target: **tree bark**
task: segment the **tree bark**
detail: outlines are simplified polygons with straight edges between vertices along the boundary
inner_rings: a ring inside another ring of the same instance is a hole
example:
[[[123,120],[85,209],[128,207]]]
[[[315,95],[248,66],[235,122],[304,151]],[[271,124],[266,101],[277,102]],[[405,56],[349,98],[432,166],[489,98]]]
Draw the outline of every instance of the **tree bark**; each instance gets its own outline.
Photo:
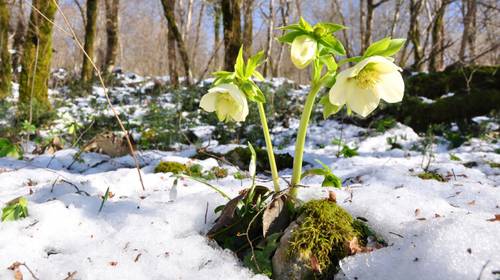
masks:
[[[282,22],[282,26],[286,26],[288,25],[290,9],[291,0],[280,0],[280,11]],[[279,47],[278,58],[274,68],[274,75],[276,76],[281,76],[282,61],[285,44],[280,44]],[[287,32],[283,29],[281,35],[283,35]]]
[[[423,5],[423,0],[410,0],[410,26],[408,34],[409,39],[412,43],[414,47],[413,49],[414,59],[412,68],[417,71],[423,71],[423,66],[424,66],[422,62],[423,58],[423,49],[420,42],[421,38],[420,30],[419,25],[419,16],[421,9]]]
[[[83,83],[88,83],[92,81],[94,70],[90,59],[94,60],[94,45],[96,34],[97,8],[98,0],[87,0],[86,9],[86,19],[85,34],[84,51],[87,53],[88,57],[84,54],[83,57],[83,62],[81,74],[81,79]]]
[[[476,29],[476,24],[477,0],[462,0],[463,23],[463,30],[460,50],[459,53],[459,57],[460,61],[464,63],[466,62],[473,63],[473,61],[467,61],[467,58],[471,58],[475,57],[475,53]],[[468,56],[466,55],[466,51],[467,47],[469,51]]]
[[[216,1],[213,3],[214,15],[214,47],[219,46],[220,44],[220,38],[221,20],[221,16],[222,14],[220,2]],[[217,48],[214,58],[214,65],[216,69],[218,69],[220,65],[218,52]]]
[[[17,82],[18,78],[18,67],[20,66],[23,49],[24,44],[25,40],[26,27],[24,14],[23,1],[25,0],[19,0],[19,14],[13,39],[12,46],[15,52],[12,56],[12,63],[13,77]]]
[[[11,59],[9,51],[8,42],[9,19],[10,17],[7,0],[0,0],[0,101],[4,100],[6,97],[10,95],[11,91],[12,72],[11,67]]]
[[[366,34],[365,33],[366,24],[365,21],[366,16],[365,5],[366,0],[359,0],[359,17],[360,23],[359,21],[360,35],[360,54],[362,54],[366,48],[365,41]]]
[[[382,4],[388,1],[389,0],[379,0],[379,2],[375,3],[375,0],[366,0],[367,9],[366,18],[366,24],[364,42],[363,44],[365,48],[369,46],[371,44],[372,38],[372,34],[373,18],[376,7],[377,8]]]
[[[263,76],[266,77],[271,76],[272,78],[272,51],[273,43],[274,37],[273,39],[274,22],[275,18],[274,5],[274,0],[269,0],[269,15],[267,16],[268,24],[267,36],[266,53],[266,59],[263,70]]]
[[[185,78],[188,85],[191,84],[191,74],[188,53],[184,41],[175,21],[175,13],[174,15],[175,7],[175,0],[161,0],[164,11],[165,16],[167,20],[168,24],[169,31],[175,39],[177,45],[184,69]]]
[[[111,73],[116,64],[116,60],[118,51],[119,39],[119,14],[119,0],[105,0],[106,18],[106,34],[107,38],[106,43],[105,66],[105,73]]]
[[[39,14],[36,10],[32,9],[30,17],[26,39],[23,50],[22,65],[22,69],[20,77],[19,94],[19,116],[32,122],[36,121],[45,113],[51,110],[51,106],[48,97],[48,83],[50,75],[50,69],[52,54],[52,37],[53,25]],[[48,0],[33,0],[32,5],[50,20],[53,21],[57,10],[56,0],[46,1]]]
[[[247,58],[251,56],[252,52],[253,27],[253,12],[254,0],[246,0],[243,2],[244,18],[243,38],[244,50],[244,57]]]
[[[432,40],[432,46],[430,54],[429,63],[429,71],[432,72],[442,71],[444,68],[444,50],[445,46],[444,37],[444,17],[447,5],[452,1],[446,0],[436,0],[437,8],[433,23],[431,36]]]
[[[205,7],[205,2],[203,1],[202,0],[198,16],[198,19],[195,32],[195,38],[193,46],[194,45],[195,46],[192,51],[191,58],[192,58],[191,61],[197,61],[196,58],[197,54],[200,49],[198,46],[199,45],[200,33]]]
[[[403,0],[394,0],[396,1],[395,6],[395,10],[392,21],[391,26],[390,33],[390,37],[393,38],[395,34],[396,26],[400,16],[400,9],[403,2]]]
[[[225,49],[224,62],[224,69],[232,72],[241,44],[241,15],[240,11],[241,1],[239,0],[222,0],[221,4],[221,8],[223,17],[224,37],[224,45]]]

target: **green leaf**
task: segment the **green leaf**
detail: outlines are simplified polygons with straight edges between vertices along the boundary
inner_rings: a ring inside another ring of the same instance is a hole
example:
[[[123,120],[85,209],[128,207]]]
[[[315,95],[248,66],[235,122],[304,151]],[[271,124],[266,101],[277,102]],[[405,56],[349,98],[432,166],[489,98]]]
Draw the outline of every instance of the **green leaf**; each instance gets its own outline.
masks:
[[[382,53],[390,46],[391,42],[391,41],[390,37],[386,37],[370,45],[366,50],[363,55],[364,58],[376,55],[380,55],[380,53]]]
[[[287,43],[291,44],[294,40],[297,37],[306,34],[308,34],[302,30],[296,30],[287,33],[284,35],[277,38],[278,41],[282,43]]]
[[[343,56],[347,54],[344,47],[340,41],[332,35],[329,34],[318,39],[318,42],[326,48],[333,52],[334,54]]]
[[[109,196],[109,187],[108,187],[102,199],[102,201],[100,205],[100,207],[98,211],[99,214],[102,210],[106,201],[108,200]]]
[[[387,49],[380,53],[379,54],[379,55],[389,57],[395,55],[404,45],[406,41],[406,39],[392,39]]]
[[[4,221],[12,221],[27,217],[28,215],[28,207],[27,209],[28,202],[26,198],[22,197],[19,198],[14,200],[8,203],[2,210],[2,215],[1,220]]]
[[[299,22],[299,26],[306,31],[310,32],[313,31],[313,27],[302,17],[300,17]]]
[[[337,70],[338,66],[336,62],[334,57],[331,55],[324,55],[326,56],[321,56],[320,59],[323,64],[327,66],[329,72],[334,72]]]
[[[18,145],[11,143],[8,139],[4,138],[0,138],[0,158],[3,157],[10,157],[16,159],[21,159],[22,157],[22,151]]]
[[[347,58],[339,61],[338,64],[339,67],[345,64],[346,63],[351,63],[349,62],[357,63],[359,62],[364,58],[360,56],[354,56],[356,57]]]
[[[301,31],[304,29],[298,24],[290,24],[292,25],[278,27],[277,29],[282,30],[290,30]]]
[[[314,175],[323,176],[324,178],[322,184],[323,187],[331,187],[340,188],[342,187],[342,183],[341,179],[334,175],[331,169],[325,164],[319,160],[316,159],[316,163],[317,161],[321,166],[322,164],[322,168],[316,168],[310,169],[306,171],[302,174],[301,178],[303,178],[310,175]]]
[[[248,59],[247,66],[246,64],[245,78],[249,78],[253,75],[256,68],[261,65],[264,60],[264,51],[261,51],[256,54]]]
[[[258,80],[260,81],[264,81],[265,79],[261,73],[255,70],[252,75]]]
[[[236,60],[235,67],[236,76],[240,78],[244,78],[245,76],[245,65],[243,55],[243,46],[241,46]]]
[[[331,104],[329,100],[329,95],[327,94],[320,99],[320,104],[323,105],[323,115],[324,119],[326,119],[330,116],[337,113],[341,108],[341,107]]]
[[[346,29],[348,27],[342,26],[344,25],[330,23],[326,22],[322,22],[315,25],[318,26],[318,25],[324,28],[325,28],[328,33],[332,33],[336,32],[340,30]]]

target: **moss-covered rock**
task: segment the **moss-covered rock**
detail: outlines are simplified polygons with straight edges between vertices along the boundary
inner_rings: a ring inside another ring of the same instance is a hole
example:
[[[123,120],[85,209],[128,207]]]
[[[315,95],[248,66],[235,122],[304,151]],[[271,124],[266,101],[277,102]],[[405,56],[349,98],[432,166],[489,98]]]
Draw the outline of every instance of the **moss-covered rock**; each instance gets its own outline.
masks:
[[[188,167],[184,164],[178,162],[168,161],[166,162],[160,162],[155,168],[154,172],[157,173],[167,173],[169,172],[175,174],[180,174],[184,173],[188,171]]]
[[[332,279],[338,271],[338,264],[341,259],[353,253],[350,245],[353,241],[360,246],[365,246],[369,236],[376,236],[362,221],[353,218],[348,212],[335,203],[328,200],[312,200],[302,206],[299,218],[288,227],[280,241],[280,245],[273,258],[273,279],[293,279],[297,280],[308,279]]]
[[[426,171],[428,172],[423,172],[417,175],[420,179],[427,180],[435,180],[440,182],[444,182],[449,181],[437,172]]]

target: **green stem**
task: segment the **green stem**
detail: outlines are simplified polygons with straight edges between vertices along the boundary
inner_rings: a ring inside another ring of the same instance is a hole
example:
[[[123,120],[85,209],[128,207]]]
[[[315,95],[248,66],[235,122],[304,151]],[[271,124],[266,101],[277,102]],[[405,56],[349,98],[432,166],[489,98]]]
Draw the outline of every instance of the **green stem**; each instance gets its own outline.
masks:
[[[293,165],[293,172],[291,182],[290,195],[296,198],[297,194],[297,185],[300,183],[302,171],[303,157],[304,148],[308,125],[314,104],[315,99],[317,95],[321,88],[322,82],[313,82],[305,103],[299,126],[299,129],[296,141],[295,150],[294,160]]]
[[[259,102],[257,102],[262,127],[266,144],[267,152],[271,170],[273,183],[275,191],[278,192],[280,191],[279,182],[279,177],[273,150],[272,142],[268,126],[264,108],[263,103]]]

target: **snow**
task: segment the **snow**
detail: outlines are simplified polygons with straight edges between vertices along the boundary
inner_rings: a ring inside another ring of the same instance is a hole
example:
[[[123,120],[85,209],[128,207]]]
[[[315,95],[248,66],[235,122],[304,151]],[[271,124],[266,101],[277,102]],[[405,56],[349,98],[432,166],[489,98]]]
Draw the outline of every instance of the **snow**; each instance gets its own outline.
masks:
[[[207,169],[220,164],[214,159],[200,161],[189,159],[194,153],[194,148],[175,152],[143,151],[139,155],[147,191],[142,191],[130,156],[112,159],[105,155],[86,153],[68,170],[76,150],[66,149],[51,155],[29,155],[28,160],[0,159],[0,205],[20,195],[28,197],[30,217],[20,221],[0,223],[0,240],[10,240],[0,243],[0,267],[7,267],[16,261],[25,262],[40,279],[61,279],[74,270],[81,279],[266,279],[245,269],[231,252],[222,250],[204,236],[216,217],[212,210],[226,200],[199,182],[184,180],[175,188],[170,174],[153,174],[154,168],[159,161],[197,162]],[[455,150],[438,152],[430,168],[452,179],[444,183],[415,177],[421,170],[421,154],[407,149],[421,138],[409,128],[400,124],[385,132],[363,137],[358,136],[360,132],[367,133],[366,129],[337,123],[331,120],[311,126],[305,159],[312,163],[317,157],[333,168],[334,172],[343,179],[345,187],[341,190],[335,190],[339,203],[355,216],[363,217],[388,242],[389,246],[371,253],[354,255],[343,260],[341,266],[346,279],[476,279],[485,265],[481,279],[496,279],[492,272],[500,269],[500,223],[487,221],[500,212],[500,172],[484,162],[500,162],[500,156],[490,150],[499,147],[477,139]],[[342,125],[345,141],[359,147],[360,156],[344,159],[335,157],[336,147],[324,140],[336,138]],[[307,177],[303,183],[309,187],[300,189],[299,199],[326,198],[328,189],[320,187],[321,177]],[[246,179],[242,182],[230,176],[211,182],[233,197],[250,182]],[[389,150],[385,138],[406,135],[401,143],[405,150]],[[448,153],[453,153],[464,161],[477,161],[481,163],[476,168],[467,168],[460,162],[450,161]],[[114,196],[105,203],[102,213],[98,213],[102,196],[108,187]],[[220,152],[229,150],[237,145],[220,145],[212,150]],[[0,279],[12,278],[12,271],[2,269]],[[291,174],[288,169],[282,174],[286,177]],[[236,168],[230,167],[230,173],[237,172]],[[325,144],[325,148],[318,148],[318,144]],[[324,132],[319,138],[318,131]]]
[[[13,279],[13,272],[6,268],[16,261],[26,263],[39,279],[64,279],[69,272],[77,272],[75,279],[268,279],[247,270],[232,252],[222,249],[204,236],[216,218],[213,210],[227,200],[205,185],[185,178],[175,185],[171,174],[154,174],[154,168],[161,161],[173,161],[199,164],[206,170],[219,165],[229,170],[229,177],[209,182],[232,197],[251,184],[249,179],[240,180],[232,177],[239,169],[213,159],[195,160],[196,147],[179,144],[174,151],[139,151],[138,155],[146,191],[142,191],[132,157],[111,158],[101,154],[83,152],[77,162],[73,157],[79,150],[67,148],[53,154],[35,155],[27,153],[23,161],[0,157],[0,206],[22,195],[28,199],[29,217],[20,221],[0,223],[0,279]],[[340,190],[321,187],[322,177],[314,176],[305,178],[298,199],[305,200],[328,197],[328,191],[335,191],[338,203],[354,216],[365,218],[373,229],[390,245],[370,253],[357,254],[341,261],[340,279],[374,279],[395,280],[444,279],[500,279],[500,222],[488,221],[500,212],[500,169],[492,167],[492,163],[500,163],[499,143],[477,138],[470,139],[464,145],[450,150],[446,141],[438,136],[430,169],[444,176],[449,181],[422,180],[416,176],[422,172],[422,138],[409,127],[399,124],[383,133],[330,119],[312,124],[309,128],[304,160],[317,166],[316,159],[331,167],[334,173],[342,179],[344,187]],[[121,74],[122,84],[111,96],[117,110],[124,113],[131,123],[140,123],[150,98],[145,92],[154,85],[149,78],[127,73]],[[103,90],[95,86],[93,96],[79,98],[57,109],[58,119],[46,134],[62,133],[70,123],[89,124],[95,115],[113,116],[107,108]],[[275,126],[272,131],[277,152],[294,154],[293,140],[298,124],[298,119],[291,119],[288,128]],[[201,124],[191,130],[204,142],[200,145],[215,153],[225,153],[237,147],[247,147],[235,144],[221,145],[211,138],[214,126]],[[336,158],[339,146],[331,142],[339,138],[351,148],[356,148],[359,155],[351,158]],[[176,109],[168,91],[156,99],[159,107]],[[497,130],[498,124],[486,116],[474,118],[477,123],[488,122],[488,129]],[[291,100],[303,98],[306,87],[290,90]],[[104,205],[102,212],[98,211],[107,188],[114,194]],[[259,184],[271,187],[269,178],[259,173]],[[391,149],[388,138],[395,139],[402,149]],[[284,79],[275,79],[271,82],[275,87],[290,82]],[[61,91],[51,89],[51,98],[61,98]],[[280,172],[284,179],[289,180],[291,169]],[[21,266],[25,279],[30,279],[28,271]],[[458,157],[460,161],[452,161],[450,155]],[[66,76],[61,72],[58,77],[62,80]],[[0,126],[9,122],[1,120]],[[169,77],[159,77],[164,81]]]

